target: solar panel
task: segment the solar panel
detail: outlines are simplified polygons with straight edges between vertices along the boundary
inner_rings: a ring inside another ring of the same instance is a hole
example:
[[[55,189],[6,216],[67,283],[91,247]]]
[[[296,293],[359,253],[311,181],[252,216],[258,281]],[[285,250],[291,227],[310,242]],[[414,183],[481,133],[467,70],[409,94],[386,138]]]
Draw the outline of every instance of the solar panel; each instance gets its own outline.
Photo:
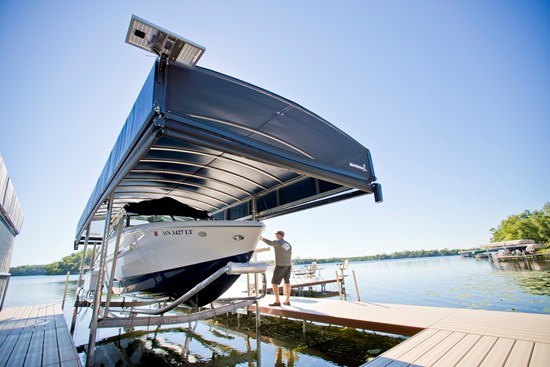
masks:
[[[174,34],[134,15],[132,15],[126,39],[126,43],[147,51],[167,59],[169,63],[174,63],[191,68],[195,66],[202,55],[205,51],[205,47],[199,45],[180,36]]]

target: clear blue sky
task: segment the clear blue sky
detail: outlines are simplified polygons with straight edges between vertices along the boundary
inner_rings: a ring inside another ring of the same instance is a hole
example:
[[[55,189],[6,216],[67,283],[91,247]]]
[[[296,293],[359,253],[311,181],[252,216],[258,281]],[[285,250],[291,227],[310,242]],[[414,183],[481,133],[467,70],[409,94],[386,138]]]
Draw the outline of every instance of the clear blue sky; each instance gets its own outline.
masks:
[[[71,253],[76,225],[112,147],[155,58],[123,42],[132,13],[208,48],[199,64],[278,93],[321,115],[371,150],[378,180],[383,186],[385,203],[377,204],[368,196],[266,221],[268,238],[278,229],[284,229],[297,257],[355,256],[408,249],[461,248],[489,242],[490,230],[511,214],[540,209],[550,198],[550,1],[471,0],[449,1],[287,1],[265,2],[249,1],[0,1],[0,27],[2,54],[0,61],[0,149],[26,217],[21,234],[16,238],[12,265],[49,263]]]

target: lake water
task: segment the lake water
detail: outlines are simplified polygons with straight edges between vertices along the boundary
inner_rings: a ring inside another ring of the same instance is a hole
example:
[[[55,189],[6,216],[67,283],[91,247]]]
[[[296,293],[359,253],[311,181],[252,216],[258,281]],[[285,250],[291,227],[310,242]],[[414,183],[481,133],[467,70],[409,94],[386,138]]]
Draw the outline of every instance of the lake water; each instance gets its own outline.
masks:
[[[355,273],[361,301],[368,302],[397,303],[419,305],[550,314],[550,263],[537,263],[534,270],[524,270],[524,265],[515,263],[496,266],[489,261],[454,256],[426,258],[359,262],[351,262],[346,273],[347,300],[357,300],[358,297],[351,272]],[[145,360],[144,351],[165,354],[177,350],[177,357],[169,356],[175,365],[208,363],[223,357],[222,364],[247,366],[259,348],[261,355],[260,364],[273,365],[318,366],[346,365],[346,363],[290,347],[285,342],[271,339],[259,342],[241,333],[211,326],[203,321],[184,326],[185,330],[171,330],[163,333],[119,338],[114,343],[105,343],[101,352],[96,353],[96,358],[103,358],[107,361],[114,356],[119,356],[128,365],[139,365],[139,360]],[[4,307],[43,303],[62,303],[65,276],[32,276],[28,277],[15,277],[11,279]],[[91,310],[80,315],[74,344],[87,345],[89,335],[87,314],[91,314]],[[66,321],[70,326],[77,276],[71,276],[65,310]],[[319,264],[321,278],[328,279],[335,277],[336,264]],[[123,333],[120,329],[99,329],[99,339]],[[235,286],[244,287],[244,276]],[[337,290],[336,284],[326,290]],[[135,350],[141,351],[136,358]]]

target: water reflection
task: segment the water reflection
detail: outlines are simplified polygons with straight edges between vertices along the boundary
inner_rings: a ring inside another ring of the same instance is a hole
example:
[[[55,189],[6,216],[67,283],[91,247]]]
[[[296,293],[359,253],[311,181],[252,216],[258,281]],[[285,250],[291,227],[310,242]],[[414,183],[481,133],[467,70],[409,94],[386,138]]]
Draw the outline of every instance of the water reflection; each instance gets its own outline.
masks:
[[[494,270],[502,272],[503,274],[512,278],[519,284],[524,292],[536,296],[548,296],[550,287],[550,261],[546,260],[540,261],[534,261],[530,259],[519,259],[521,260],[507,261],[502,261],[490,260],[489,262]]]
[[[288,348],[284,348],[280,346],[279,345],[276,349],[276,353],[275,364],[276,367],[294,367],[295,357],[295,353],[292,349]],[[283,362],[283,357],[286,361],[286,363]]]
[[[368,359],[374,357],[400,343],[401,339],[339,327],[312,325],[307,325],[307,344],[302,337],[304,332],[302,322],[275,318],[264,318],[261,330],[255,330],[255,315],[244,316],[241,325],[237,326],[236,315],[220,316],[209,322],[196,322],[176,328],[135,331],[101,339],[96,345],[94,365],[141,366],[187,366],[191,365],[240,366],[334,366],[340,365],[351,366],[362,366]],[[78,348],[82,360],[85,360],[86,344]]]
[[[524,271],[528,270],[535,271],[550,271],[550,260],[537,261],[527,258],[524,259],[520,259],[507,261],[501,261],[490,259],[489,258],[489,262],[494,270],[515,271]]]
[[[136,331],[104,339],[97,343],[94,365],[147,366],[178,366],[201,365],[232,366],[260,366],[259,359],[259,345],[247,335],[231,332],[218,328],[208,328],[197,321],[186,328],[157,329],[153,331]],[[79,346],[78,350],[84,358],[84,346]]]

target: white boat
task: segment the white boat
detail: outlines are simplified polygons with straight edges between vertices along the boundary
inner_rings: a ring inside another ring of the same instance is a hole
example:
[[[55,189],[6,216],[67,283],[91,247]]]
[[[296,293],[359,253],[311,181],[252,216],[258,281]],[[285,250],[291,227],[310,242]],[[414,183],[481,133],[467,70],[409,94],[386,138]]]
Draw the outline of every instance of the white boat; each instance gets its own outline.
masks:
[[[166,296],[176,299],[191,289],[230,262],[245,263],[249,261],[265,228],[264,223],[257,221],[236,221],[196,219],[207,215],[169,198],[139,203],[126,205],[126,225],[122,231],[116,263],[113,287],[114,293],[144,293],[156,296]],[[238,275],[224,274],[195,295],[185,303],[191,306],[202,306],[215,300],[228,289],[238,279]],[[117,234],[115,230],[109,239],[109,252],[106,261],[106,282],[108,282],[112,265]],[[151,212],[149,204],[160,202],[165,205],[157,205]],[[143,210],[143,203],[147,209]]]

